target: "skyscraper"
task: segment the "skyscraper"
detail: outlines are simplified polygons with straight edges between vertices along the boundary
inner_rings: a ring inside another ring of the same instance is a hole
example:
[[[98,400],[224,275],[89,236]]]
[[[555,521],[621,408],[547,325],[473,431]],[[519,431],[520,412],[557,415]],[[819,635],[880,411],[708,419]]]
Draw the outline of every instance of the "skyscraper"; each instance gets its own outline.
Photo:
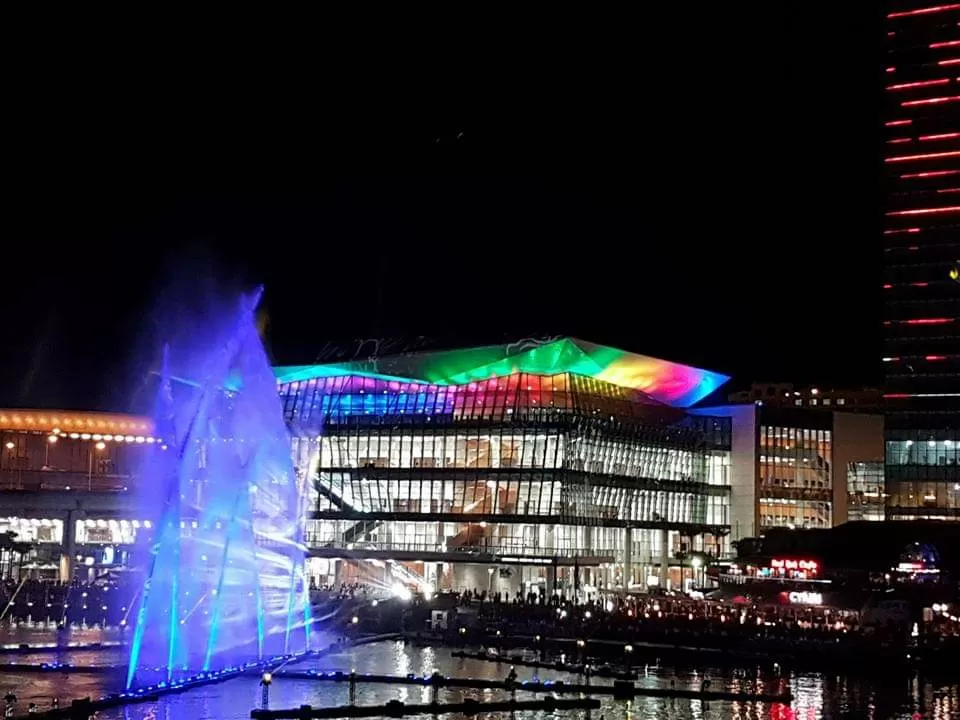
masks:
[[[893,518],[939,518],[960,520],[960,278],[957,271],[960,254],[960,4],[901,0],[890,3],[886,18],[885,149],[884,156],[886,199],[883,245],[884,256],[885,338],[886,467],[887,515]]]

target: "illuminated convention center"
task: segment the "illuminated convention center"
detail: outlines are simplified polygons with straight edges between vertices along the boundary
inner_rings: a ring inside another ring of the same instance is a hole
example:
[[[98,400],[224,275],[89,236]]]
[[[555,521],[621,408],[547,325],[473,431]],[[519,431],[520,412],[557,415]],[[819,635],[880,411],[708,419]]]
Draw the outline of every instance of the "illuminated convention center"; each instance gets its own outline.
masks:
[[[409,353],[358,361],[274,369],[280,404],[293,442],[293,466],[305,495],[305,580],[313,587],[359,582],[401,589],[493,591],[507,594],[558,591],[568,595],[660,585],[675,588],[701,584],[709,560],[729,557],[732,526],[747,526],[754,507],[731,505],[731,419],[691,408],[728,379],[720,374],[570,338],[445,351]],[[0,483],[4,492],[0,529],[24,545],[0,550],[10,581],[24,578],[89,581],[147,563],[159,518],[141,492],[171,436],[151,418],[120,414],[0,409]],[[201,516],[186,507],[179,523],[188,534]],[[123,607],[120,619],[132,625],[137,608]]]
[[[718,558],[729,553],[731,420],[686,411],[729,379],[721,374],[569,338],[444,351],[411,353],[353,362],[275,368],[284,414],[293,435],[295,465],[307,476],[311,495],[304,539],[312,554],[306,566],[313,585],[370,582],[420,585],[427,592],[444,589],[489,591],[506,595],[560,591],[567,595],[660,585],[691,586],[704,553]]]

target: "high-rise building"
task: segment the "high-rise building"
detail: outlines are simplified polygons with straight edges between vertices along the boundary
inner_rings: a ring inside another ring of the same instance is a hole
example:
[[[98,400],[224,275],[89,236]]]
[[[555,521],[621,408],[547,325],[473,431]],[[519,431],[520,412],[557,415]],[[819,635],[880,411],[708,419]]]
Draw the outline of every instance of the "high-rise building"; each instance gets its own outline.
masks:
[[[960,518],[960,285],[957,266],[960,255],[960,3],[902,1],[889,3],[886,19],[887,46],[885,76],[885,140],[886,200],[883,245],[884,254],[885,338],[886,469],[887,515],[891,518]]]

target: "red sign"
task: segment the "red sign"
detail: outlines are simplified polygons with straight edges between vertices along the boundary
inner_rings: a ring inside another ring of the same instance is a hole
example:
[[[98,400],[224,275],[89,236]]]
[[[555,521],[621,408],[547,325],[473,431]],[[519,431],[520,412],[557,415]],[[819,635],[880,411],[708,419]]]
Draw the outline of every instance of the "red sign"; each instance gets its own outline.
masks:
[[[796,571],[803,571],[812,574],[816,574],[819,570],[819,564],[816,560],[775,558],[771,560],[771,568],[779,570]]]

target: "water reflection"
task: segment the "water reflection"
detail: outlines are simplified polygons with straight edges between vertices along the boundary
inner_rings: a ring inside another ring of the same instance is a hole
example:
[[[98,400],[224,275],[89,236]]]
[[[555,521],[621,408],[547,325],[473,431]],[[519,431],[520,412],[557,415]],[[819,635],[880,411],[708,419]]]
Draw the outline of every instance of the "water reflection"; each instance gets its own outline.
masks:
[[[697,688],[708,678],[712,689],[777,690],[789,686],[795,695],[791,705],[777,704],[678,700],[638,697],[629,703],[602,696],[603,708],[589,720],[644,720],[818,720],[822,718],[910,719],[915,711],[935,720],[960,717],[957,685],[946,686],[919,678],[873,684],[866,680],[815,674],[764,675],[749,667],[735,671],[651,666],[640,669],[639,686]],[[437,647],[416,648],[396,641],[346,650],[338,654],[306,661],[293,669],[351,670],[363,673],[430,675],[435,669],[448,676],[503,679],[509,671],[509,662],[491,663],[469,658],[452,658],[448,649]],[[196,719],[241,720],[259,703],[259,685],[256,677],[244,677],[156,702],[102,713],[101,720],[167,720]],[[48,709],[51,698],[95,697],[121,689],[122,678],[109,675],[26,675],[0,672],[0,694],[15,692],[23,709],[30,701]],[[322,707],[349,703],[348,684],[286,679],[280,673],[271,688],[272,707],[295,707],[305,703]],[[432,689],[413,686],[360,685],[357,704],[378,704],[395,698],[408,703],[430,702]],[[504,700],[510,695],[504,691],[442,688],[440,701],[455,701],[470,697],[485,700]],[[520,713],[515,720],[549,720],[587,717],[583,712]],[[579,680],[575,675],[540,668],[540,679]],[[536,672],[533,668],[516,667],[519,680],[533,679]],[[106,653],[88,653],[89,663],[100,662]],[[518,699],[533,699],[533,693],[517,692]],[[71,662],[84,662],[83,652]],[[596,679],[597,685],[610,682]]]

